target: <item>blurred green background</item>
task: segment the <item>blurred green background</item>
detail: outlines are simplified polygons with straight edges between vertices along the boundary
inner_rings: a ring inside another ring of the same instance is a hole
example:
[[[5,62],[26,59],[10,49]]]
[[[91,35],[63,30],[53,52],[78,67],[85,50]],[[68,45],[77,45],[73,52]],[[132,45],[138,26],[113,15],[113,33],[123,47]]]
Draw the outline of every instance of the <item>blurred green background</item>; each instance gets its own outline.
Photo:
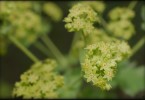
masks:
[[[6,55],[0,57],[0,97],[3,98],[7,98],[11,97],[11,91],[16,81],[18,81],[20,76],[23,72],[27,70],[32,63],[20,50],[13,45],[11,45],[8,47],[8,51]],[[69,50],[72,39],[74,34],[72,33],[66,32],[68,31],[64,28],[64,24],[66,24],[62,21],[58,22],[55,22],[51,21],[52,28],[49,34],[48,33],[49,36],[57,47],[58,47],[63,54],[67,54]],[[88,86],[87,87],[86,89],[83,88],[80,90],[84,93],[82,94],[84,95],[80,94],[80,97],[85,98],[97,98],[97,94],[98,96],[98,98],[145,98],[145,90],[142,90],[136,94],[132,96],[129,95],[125,93],[118,86],[116,89],[110,90],[113,92],[107,92],[99,91],[99,90],[93,93],[90,91],[94,91],[94,89],[92,85],[85,83],[84,84]],[[142,18],[141,17],[141,9],[143,5],[145,6],[143,1],[138,1],[138,2],[135,8],[134,8],[136,15],[134,19],[133,20],[134,26],[135,24],[136,34],[129,40],[129,44],[133,47],[135,43],[141,39],[141,37],[145,36],[145,32],[141,29]],[[131,58],[131,62],[136,62],[131,64],[127,62],[124,62],[127,64],[125,65],[137,67],[144,66],[145,68],[145,43],[144,46]],[[107,21],[108,19],[107,15],[110,10],[117,6],[129,6],[127,5],[131,2],[129,1],[106,1],[108,0],[105,1],[106,7],[105,11],[103,15],[103,16]],[[53,2],[55,3],[62,9],[63,13],[63,18],[67,16],[68,15],[68,11],[71,6],[70,5],[71,2],[65,1],[57,1]],[[41,59],[45,59],[47,57],[41,53],[33,46],[30,46],[29,49],[37,56]],[[138,80],[133,80],[133,84],[134,82],[136,87],[140,86],[140,83],[138,83]],[[127,69],[123,72],[119,72],[126,75],[128,75]],[[137,75],[133,75],[135,73],[133,73],[131,77],[129,79],[133,78]],[[140,71],[136,73],[138,73],[141,71],[143,71],[145,76],[145,71],[144,69],[142,70],[137,70]],[[142,81],[145,86],[145,77]],[[119,65],[122,66],[124,65]],[[122,77],[124,76],[119,76]]]

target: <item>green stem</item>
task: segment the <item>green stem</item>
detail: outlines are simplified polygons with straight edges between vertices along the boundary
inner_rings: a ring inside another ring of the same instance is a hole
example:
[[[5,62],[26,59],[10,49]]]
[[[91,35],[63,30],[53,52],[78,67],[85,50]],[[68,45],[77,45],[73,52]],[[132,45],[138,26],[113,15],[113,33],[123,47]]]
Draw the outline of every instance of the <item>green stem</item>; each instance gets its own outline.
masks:
[[[73,37],[72,43],[70,48],[69,55],[71,54],[71,51],[75,43],[78,39],[79,35],[79,33],[75,32],[74,36]]]
[[[82,77],[81,74],[77,79],[73,80],[75,81],[71,83],[69,87],[73,86],[79,81],[83,78]]]
[[[83,76],[80,76],[77,78],[71,83],[67,86],[66,86],[62,89],[67,90],[71,88],[73,87],[71,86],[73,86],[77,83],[79,82],[77,81],[81,81],[82,77]]]
[[[129,4],[128,8],[131,9],[132,9],[136,6],[137,2],[138,1],[133,1]]]
[[[103,18],[101,15],[98,15],[101,22],[101,24],[106,32],[108,36],[112,36],[112,34],[107,28],[107,23]]]
[[[87,45],[87,39],[84,33],[83,32],[82,30],[81,34],[82,32],[82,36],[84,40],[85,45],[83,46],[86,47]]]
[[[36,62],[40,61],[36,58],[38,57],[36,57],[25,47],[14,37],[13,36],[9,36],[10,41],[14,42],[12,43],[14,44],[22,51],[33,61]]]
[[[40,42],[38,41],[33,44],[37,49],[38,49],[44,54],[47,56],[48,56],[52,55],[48,52],[50,51]]]
[[[133,56],[144,44],[145,42],[145,37],[143,37],[138,41],[140,42],[136,42],[138,43],[133,47],[131,55],[130,54],[129,58]]]
[[[105,29],[106,31],[107,27],[106,29],[107,23],[100,14],[99,16],[98,14],[100,21],[101,19],[101,23],[102,25]],[[110,34],[110,33],[109,32],[109,34]]]
[[[48,48],[56,58],[61,65],[62,63],[62,66],[65,66],[66,64],[66,59],[65,58],[57,48],[48,36],[44,35],[41,37],[42,40]]]

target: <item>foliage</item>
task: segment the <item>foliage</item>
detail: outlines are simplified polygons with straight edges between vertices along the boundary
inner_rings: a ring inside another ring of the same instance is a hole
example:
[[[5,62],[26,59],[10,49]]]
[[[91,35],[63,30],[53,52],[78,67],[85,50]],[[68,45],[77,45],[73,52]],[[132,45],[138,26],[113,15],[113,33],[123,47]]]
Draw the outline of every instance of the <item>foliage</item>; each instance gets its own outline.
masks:
[[[143,91],[145,89],[144,84],[145,84],[144,77],[145,70],[145,66],[138,66],[137,68],[137,64],[134,62],[125,61],[121,63],[118,66],[118,72],[114,81],[118,83],[115,84],[119,85],[120,88],[127,94],[133,97],[135,95],[140,91]]]

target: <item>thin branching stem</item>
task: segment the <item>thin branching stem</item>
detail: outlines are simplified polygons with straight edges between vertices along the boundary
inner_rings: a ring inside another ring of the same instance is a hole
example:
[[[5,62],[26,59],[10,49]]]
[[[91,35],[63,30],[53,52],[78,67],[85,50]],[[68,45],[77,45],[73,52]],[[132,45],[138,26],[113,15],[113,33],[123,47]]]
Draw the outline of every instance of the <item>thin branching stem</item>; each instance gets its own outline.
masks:
[[[137,3],[137,1],[131,1],[131,2],[128,6],[129,9],[134,9]]]
[[[130,58],[142,47],[145,43],[145,37],[142,37],[135,45],[132,49],[132,52],[130,56],[128,57]]]
[[[71,52],[71,51],[74,45],[78,39],[79,35],[79,33],[75,32],[73,38],[70,49],[69,54],[70,56]]]
[[[60,64],[63,66],[65,66],[66,62],[66,60],[64,56],[63,55],[55,45],[47,35],[43,35],[41,38],[41,39],[48,48],[52,53]]]
[[[51,56],[51,55],[47,47],[44,47],[46,46],[42,44],[42,43],[38,41],[33,44],[33,45],[45,55],[48,57]]]
[[[38,62],[39,61],[37,57],[35,56],[23,45],[14,37],[13,36],[9,36],[10,42],[11,40],[14,45],[15,45],[26,55],[34,62]]]

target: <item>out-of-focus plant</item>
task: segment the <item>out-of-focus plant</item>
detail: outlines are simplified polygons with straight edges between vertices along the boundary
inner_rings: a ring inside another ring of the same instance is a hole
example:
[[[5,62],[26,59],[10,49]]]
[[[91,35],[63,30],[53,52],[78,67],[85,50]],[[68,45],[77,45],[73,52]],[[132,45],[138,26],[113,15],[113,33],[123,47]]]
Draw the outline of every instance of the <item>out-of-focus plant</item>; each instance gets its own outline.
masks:
[[[64,85],[64,81],[62,76],[57,75],[54,71],[54,70],[57,65],[55,61],[53,60],[48,59],[42,62],[37,62],[36,64],[32,65],[31,69],[30,69],[27,71],[23,73],[25,74],[21,75],[21,81],[16,83],[13,93],[14,96],[22,96],[24,98],[54,98],[58,97],[58,92],[57,94],[58,89]]]
[[[127,40],[131,38],[131,37],[135,32],[134,26],[131,22],[130,20],[135,16],[134,11],[132,9],[125,7],[117,7],[110,11],[109,15],[110,21],[107,26],[108,30],[111,31],[114,36],[123,38],[123,39]]]
[[[53,3],[49,2],[44,4],[43,3],[33,2],[21,2],[23,1],[11,2],[13,1],[9,2],[3,1],[4,2],[0,2],[1,7],[0,14],[0,18],[2,23],[0,28],[1,32],[0,33],[2,38],[9,38],[10,35],[14,37],[19,41],[26,46],[28,46],[36,42],[37,38],[45,34],[50,31],[50,26],[49,22],[45,21],[48,19],[43,19],[41,15],[40,10],[42,13],[43,9],[42,6],[43,8],[46,4],[50,5],[54,5],[49,8],[45,8],[45,13],[46,13],[51,16],[52,20],[54,17],[52,16],[56,16],[57,13],[57,19],[55,18],[58,22],[62,17],[62,12],[59,8],[58,6]],[[51,14],[52,10],[48,10],[51,8],[55,8],[56,10],[56,14]],[[39,7],[39,12],[36,8],[36,6]],[[1,40],[2,42],[2,39]]]
[[[48,2],[44,4],[43,7],[44,12],[49,16],[51,16],[49,17],[55,21],[60,21],[62,17],[62,12],[59,8],[58,6],[51,2]]]
[[[103,17],[103,13],[107,7],[104,2],[100,1],[88,1],[74,2],[72,6],[69,10],[69,14],[64,18],[65,25],[64,27],[70,32],[74,32],[74,37],[68,54],[64,56],[54,44],[51,40],[47,34],[51,31],[51,28],[55,28],[51,24],[51,20],[57,22],[62,21],[63,13],[59,6],[52,2],[30,1],[23,1],[11,2],[2,1],[0,4],[1,7],[0,12],[0,21],[2,22],[0,25],[0,46],[2,50],[0,51],[0,55],[6,54],[7,47],[12,43],[25,53],[33,62],[30,68],[20,76],[20,81],[15,84],[12,94],[13,97],[32,98],[82,98],[86,97],[95,98],[104,98],[106,97],[113,98],[118,96],[112,91],[118,87],[120,87],[127,95],[133,96],[139,92],[145,89],[143,81],[143,72],[145,67],[140,67],[136,68],[137,65],[133,64],[129,59],[141,48],[144,43],[144,37],[141,38],[132,48],[128,42],[136,32],[135,29],[135,25],[131,22],[135,16],[134,8],[137,3],[135,0],[131,2],[128,7],[116,7],[110,10],[108,14],[109,20],[106,21]],[[30,45],[33,45],[48,57],[50,57],[45,60],[41,60],[36,57],[29,49]],[[144,20],[144,9],[142,6],[142,18],[144,22]],[[144,23],[142,25],[142,29],[144,29]],[[92,85],[86,82],[90,82],[94,85]],[[111,95],[108,95],[108,90]],[[37,41],[39,37],[40,41]],[[100,90],[102,93],[99,94]],[[138,84],[139,86],[135,85]]]
[[[14,36],[16,38],[20,41],[25,45],[29,45],[35,41],[38,36],[38,35],[43,33],[43,25],[40,17],[35,12],[31,11],[32,7],[32,3],[30,2],[23,2],[25,3],[19,2],[15,2],[17,3],[11,2],[4,2],[4,1],[0,3],[2,9],[1,10],[0,14],[2,22],[1,29],[1,35],[8,37],[10,35]]]

